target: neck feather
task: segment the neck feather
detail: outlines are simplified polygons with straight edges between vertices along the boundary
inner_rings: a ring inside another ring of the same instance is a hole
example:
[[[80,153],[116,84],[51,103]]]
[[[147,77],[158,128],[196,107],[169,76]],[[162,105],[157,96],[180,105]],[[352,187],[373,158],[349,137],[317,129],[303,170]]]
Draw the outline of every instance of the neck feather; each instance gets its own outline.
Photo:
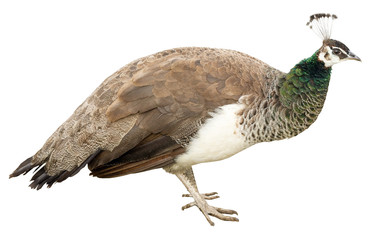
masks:
[[[286,123],[289,136],[294,136],[308,128],[317,118],[323,107],[327,92],[331,73],[331,67],[326,68],[322,62],[318,60],[318,52],[317,52],[309,58],[303,60],[299,63],[282,79],[280,79],[279,86],[279,99],[283,108],[281,116],[282,120]]]
[[[320,101],[324,102],[327,93],[331,72],[331,67],[326,68],[323,62],[318,59],[318,51],[309,58],[303,60],[296,65],[290,71],[285,77],[284,79],[281,79],[279,84],[280,90],[280,99],[282,103],[285,107],[291,108],[293,104],[304,100],[303,96],[311,98],[317,97],[317,102],[320,97]]]
[[[318,60],[318,51],[313,56],[300,62],[284,77],[279,80],[273,95],[259,103],[257,109],[253,109],[253,105],[249,105],[247,109],[243,110],[241,123],[242,127],[242,132],[245,136],[247,141],[253,144],[258,142],[278,140],[295,136],[309,127],[317,118],[323,106],[327,92],[331,72],[331,68],[326,68],[323,63]]]

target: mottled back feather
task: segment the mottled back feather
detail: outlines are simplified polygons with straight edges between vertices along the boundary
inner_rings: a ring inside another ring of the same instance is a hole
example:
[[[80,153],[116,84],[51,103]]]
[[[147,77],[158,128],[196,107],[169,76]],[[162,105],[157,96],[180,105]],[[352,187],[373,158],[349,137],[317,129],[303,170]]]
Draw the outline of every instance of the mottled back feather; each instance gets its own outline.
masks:
[[[110,165],[111,160],[120,165],[126,164],[126,153],[144,144],[143,140],[153,138],[152,142],[161,148],[153,154],[145,154],[137,159],[144,164],[143,170],[151,169],[171,162],[175,154],[183,152],[180,148],[195,134],[199,126],[209,117],[208,113],[220,106],[237,102],[242,95],[250,95],[255,98],[265,98],[268,90],[283,73],[256,59],[240,52],[230,50],[203,48],[180,48],[160,52],[134,61],[124,67],[105,80],[77,109],[69,119],[58,128],[45,144],[32,158],[25,169],[45,164],[43,168],[47,176],[56,176],[66,171],[70,172],[77,169],[100,148],[100,152],[88,163],[92,171],[101,166],[101,171]],[[159,144],[167,139],[172,140],[172,144]],[[147,159],[154,161],[147,167]]]

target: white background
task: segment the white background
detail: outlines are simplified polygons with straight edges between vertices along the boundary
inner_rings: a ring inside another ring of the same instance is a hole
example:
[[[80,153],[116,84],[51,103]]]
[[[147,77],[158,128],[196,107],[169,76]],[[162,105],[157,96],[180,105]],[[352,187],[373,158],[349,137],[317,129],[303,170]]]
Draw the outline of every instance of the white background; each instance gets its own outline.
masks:
[[[373,93],[374,89],[373,68],[373,21],[369,1],[203,1],[58,1],[14,1],[0,2],[1,35],[0,39],[1,171],[1,239],[204,239],[340,239],[374,239],[374,220]],[[189,201],[180,196],[187,191],[176,177],[159,170],[113,179],[99,179],[87,176],[89,172],[86,168],[76,176],[51,188],[35,191],[27,187],[31,174],[8,180],[8,175],[25,159],[35,153],[49,136],[103,80],[125,64],[137,58],[173,47],[190,46],[203,46],[234,49],[250,54],[283,71],[287,71],[302,59],[308,57],[321,46],[321,41],[305,25],[310,15],[319,12],[333,12],[339,17],[334,26],[333,37],[346,43],[364,62],[347,62],[334,66],[328,97],[323,111],[314,125],[297,137],[289,140],[259,144],[225,161],[196,166],[195,173],[201,192],[218,191],[222,197],[210,203],[216,206],[234,209],[239,212],[240,223],[224,222],[213,218],[216,226],[211,228],[197,208],[181,211],[181,206]]]

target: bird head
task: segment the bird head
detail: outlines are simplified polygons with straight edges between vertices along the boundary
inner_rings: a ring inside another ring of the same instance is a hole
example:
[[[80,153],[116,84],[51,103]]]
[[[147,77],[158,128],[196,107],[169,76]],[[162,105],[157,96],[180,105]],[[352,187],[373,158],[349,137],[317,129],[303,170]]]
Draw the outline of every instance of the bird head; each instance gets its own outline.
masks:
[[[330,67],[335,64],[346,60],[354,60],[361,61],[361,59],[352,52],[349,49],[346,45],[339,41],[331,39],[328,39],[323,41],[323,45],[319,51],[318,55],[318,59],[323,62],[324,62],[325,66],[326,67]]]
[[[335,64],[347,60],[354,60],[361,61],[361,59],[352,52],[349,49],[346,45],[339,41],[330,38],[332,29],[332,24],[335,19],[337,19],[337,16],[333,14],[315,14],[310,17],[310,21],[306,24],[323,40],[323,44],[318,53],[318,59],[324,63],[325,67],[330,67]]]

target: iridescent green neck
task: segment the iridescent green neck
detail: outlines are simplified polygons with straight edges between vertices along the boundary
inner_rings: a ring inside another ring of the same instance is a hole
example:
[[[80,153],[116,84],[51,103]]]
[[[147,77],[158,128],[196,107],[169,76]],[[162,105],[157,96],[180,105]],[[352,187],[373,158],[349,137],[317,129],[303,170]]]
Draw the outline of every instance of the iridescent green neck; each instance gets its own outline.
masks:
[[[326,68],[323,63],[318,60],[318,51],[313,56],[298,63],[287,75],[280,79],[274,91],[258,105],[258,112],[250,105],[243,112],[241,123],[243,125],[242,131],[248,142],[253,143],[267,141],[279,140],[295,136],[309,127],[317,118],[322,109],[326,96],[330,78],[331,68]],[[252,119],[254,116],[256,120]]]
[[[327,92],[331,73],[331,67],[327,68],[324,65],[324,63],[318,60],[318,51],[309,58],[303,60],[296,65],[290,71],[285,77],[286,78],[280,80],[279,84],[280,90],[280,100],[285,107],[290,108],[296,102],[303,101],[303,96],[310,97],[314,98],[318,96],[323,103]]]
[[[280,109],[280,119],[285,125],[284,136],[289,137],[295,136],[309,127],[317,118],[323,107],[327,92],[331,73],[331,68],[326,68],[323,62],[318,60],[318,51],[313,56],[298,63],[284,78],[279,80],[279,99],[282,106]]]

